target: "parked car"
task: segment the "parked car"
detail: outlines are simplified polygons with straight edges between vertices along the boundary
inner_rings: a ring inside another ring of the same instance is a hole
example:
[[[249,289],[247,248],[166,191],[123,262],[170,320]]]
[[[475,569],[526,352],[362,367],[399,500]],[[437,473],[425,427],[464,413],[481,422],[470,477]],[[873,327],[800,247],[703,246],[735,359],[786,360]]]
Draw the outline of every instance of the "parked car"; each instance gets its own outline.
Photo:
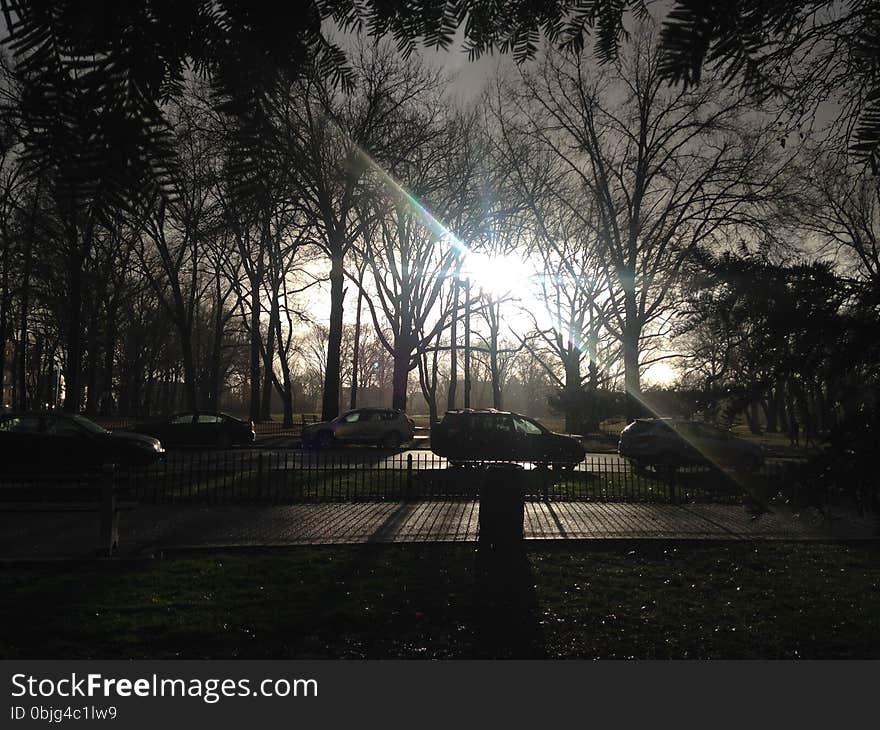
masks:
[[[647,467],[716,466],[747,471],[755,470],[763,464],[763,454],[759,445],[737,437],[730,432],[711,424],[683,419],[665,418],[638,419],[626,426],[621,433],[617,452],[627,459],[637,468]]]
[[[352,444],[378,445],[387,448],[396,448],[414,438],[414,423],[403,411],[396,409],[361,408],[346,412],[330,421],[321,422],[310,424],[303,429],[302,442],[304,447],[327,447],[335,445]]]
[[[239,419],[224,413],[216,412],[190,412],[175,413],[163,419],[134,426],[131,431],[152,436],[162,441],[167,447],[186,446],[215,446],[221,448],[229,448],[235,445],[246,445],[255,442],[255,432],[252,422]]]
[[[483,410],[449,410],[440,423],[433,426],[431,432],[431,448],[434,453],[447,459],[455,465],[471,462],[496,461],[530,462],[549,465],[559,468],[572,468],[585,458],[585,448],[573,438],[552,432],[535,420],[520,414],[489,409]]]
[[[58,412],[14,412],[0,415],[0,463],[6,471],[65,471],[95,468],[108,463],[124,466],[150,465],[164,457],[165,451],[159,440],[140,434],[108,431],[82,416]]]

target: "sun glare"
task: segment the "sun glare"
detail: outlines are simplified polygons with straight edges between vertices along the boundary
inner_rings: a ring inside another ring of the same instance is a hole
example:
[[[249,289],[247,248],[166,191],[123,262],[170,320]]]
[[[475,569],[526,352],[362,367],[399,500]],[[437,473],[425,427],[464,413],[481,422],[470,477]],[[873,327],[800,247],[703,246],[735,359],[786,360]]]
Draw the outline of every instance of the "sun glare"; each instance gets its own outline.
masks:
[[[482,253],[469,253],[464,261],[463,275],[469,276],[473,286],[478,288],[487,294],[498,297],[510,294],[517,297],[527,294],[529,279],[534,277],[535,273],[521,258],[511,255],[490,255]]]
[[[645,372],[643,378],[645,382],[658,385],[662,387],[669,386],[673,384],[678,376],[678,372],[666,362],[662,361],[651,364]]]

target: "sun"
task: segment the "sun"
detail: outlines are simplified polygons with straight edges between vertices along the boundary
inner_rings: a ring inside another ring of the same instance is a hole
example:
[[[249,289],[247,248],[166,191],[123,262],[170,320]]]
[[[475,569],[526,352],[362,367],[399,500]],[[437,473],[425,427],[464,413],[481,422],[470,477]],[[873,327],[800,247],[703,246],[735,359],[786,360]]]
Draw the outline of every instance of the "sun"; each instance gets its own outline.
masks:
[[[470,278],[472,287],[478,288],[486,294],[495,297],[500,297],[508,295],[519,297],[527,293],[529,286],[529,280],[535,276],[535,271],[531,268],[518,256],[506,254],[496,255],[472,252],[467,254],[462,266],[462,274],[464,278]]]
[[[653,384],[662,387],[667,387],[672,385],[679,375],[678,371],[665,361],[661,361],[652,364],[648,367],[643,375],[643,379],[646,384]]]

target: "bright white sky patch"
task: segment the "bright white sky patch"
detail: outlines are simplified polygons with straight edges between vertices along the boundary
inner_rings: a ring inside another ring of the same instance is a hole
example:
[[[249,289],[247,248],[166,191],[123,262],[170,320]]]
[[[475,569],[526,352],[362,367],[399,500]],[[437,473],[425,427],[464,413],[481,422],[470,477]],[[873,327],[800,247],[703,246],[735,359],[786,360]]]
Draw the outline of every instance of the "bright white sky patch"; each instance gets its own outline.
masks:
[[[510,294],[518,299],[531,294],[529,281],[537,272],[517,255],[494,255],[482,253],[468,253],[463,262],[462,275],[470,277],[471,285],[497,298]]]
[[[653,384],[664,386],[669,386],[675,381],[679,374],[666,360],[650,364],[643,374],[644,385]]]

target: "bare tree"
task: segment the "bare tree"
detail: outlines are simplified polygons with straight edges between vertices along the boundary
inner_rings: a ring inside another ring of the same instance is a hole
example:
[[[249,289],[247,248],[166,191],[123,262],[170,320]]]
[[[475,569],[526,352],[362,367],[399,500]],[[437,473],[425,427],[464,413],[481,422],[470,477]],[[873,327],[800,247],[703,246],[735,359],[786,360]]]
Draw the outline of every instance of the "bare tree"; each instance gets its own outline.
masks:
[[[536,72],[523,71],[520,86],[511,90],[521,129],[542,147],[558,157],[566,173],[593,198],[587,212],[596,216],[600,257],[612,306],[604,324],[622,344],[629,415],[637,413],[640,390],[640,341],[645,328],[668,307],[673,286],[690,251],[700,244],[723,240],[725,231],[737,224],[761,224],[755,208],[775,194],[785,165],[770,165],[778,158],[775,138],[748,116],[742,102],[707,81],[697,90],[667,89],[659,70],[659,54],[653,29],[647,25],[641,27],[616,63],[599,68],[587,58],[549,52]],[[582,214],[581,197],[568,202],[573,215]]]
[[[420,143],[407,123],[412,118],[411,105],[438,86],[438,75],[426,71],[416,63],[402,61],[390,46],[381,43],[368,50],[361,48],[353,64],[357,90],[350,93],[335,92],[324,78],[307,80],[293,87],[298,103],[290,105],[287,142],[296,166],[295,186],[300,200],[311,211],[316,231],[316,241],[324,251],[330,263],[329,281],[331,306],[329,328],[327,367],[322,408],[323,418],[331,418],[338,413],[341,366],[340,352],[343,323],[345,260],[361,232],[355,209],[363,190],[362,179],[369,170],[393,169],[397,161]]]
[[[880,289],[880,188],[875,177],[868,175],[862,164],[854,164],[845,155],[824,153],[817,151],[809,156],[805,165],[805,200],[797,219],[799,225],[820,237],[820,241],[828,248],[844,268],[857,273],[872,284],[875,289]]]

